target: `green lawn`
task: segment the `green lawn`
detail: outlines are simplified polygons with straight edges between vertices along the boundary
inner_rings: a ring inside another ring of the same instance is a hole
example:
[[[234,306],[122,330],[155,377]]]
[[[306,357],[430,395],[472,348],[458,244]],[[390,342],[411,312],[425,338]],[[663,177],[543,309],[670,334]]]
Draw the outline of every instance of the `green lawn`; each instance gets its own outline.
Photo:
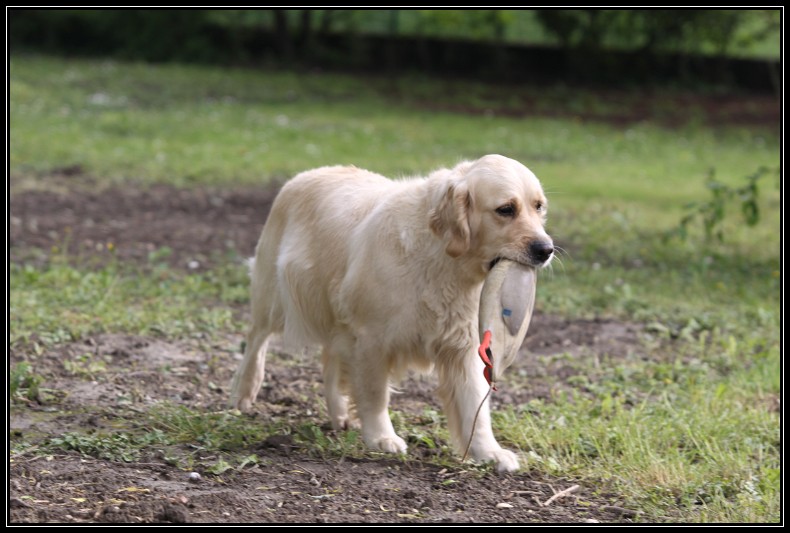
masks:
[[[550,200],[549,231],[568,253],[539,282],[538,309],[572,318],[607,317],[644,323],[653,337],[640,352],[607,369],[583,358],[575,362],[589,392],[521,406],[496,415],[506,441],[531,456],[530,467],[612,485],[649,511],[649,520],[778,522],[780,503],[780,416],[765,406],[780,394],[780,193],[776,173],[761,181],[759,224],[746,228],[735,204],[724,221],[724,242],[706,242],[697,227],[686,242],[661,238],[681,220],[687,202],[708,200],[705,178],[711,167],[723,183],[735,187],[760,166],[779,167],[780,141],[776,129],[706,126],[693,108],[687,125],[671,129],[644,122],[625,127],[582,121],[574,115],[602,105],[583,91],[561,103],[543,96],[561,115],[513,118],[435,111],[432,102],[478,105],[492,93],[479,84],[421,79],[367,79],[340,75],[167,66],[12,56],[10,66],[10,190],[47,187],[47,174],[76,164],[101,185],[167,183],[180,186],[266,184],[318,165],[348,163],[393,176],[416,174],[488,153],[500,153],[522,161],[541,178]],[[197,330],[232,331],[237,327],[226,305],[245,301],[246,281],[242,267],[230,265],[201,274],[188,275],[159,266],[148,275],[114,264],[88,269],[56,254],[46,266],[10,265],[10,342],[22,342],[36,332],[44,342],[58,343],[106,330],[181,337]],[[515,86],[492,91],[500,98],[540,97],[545,91]]]

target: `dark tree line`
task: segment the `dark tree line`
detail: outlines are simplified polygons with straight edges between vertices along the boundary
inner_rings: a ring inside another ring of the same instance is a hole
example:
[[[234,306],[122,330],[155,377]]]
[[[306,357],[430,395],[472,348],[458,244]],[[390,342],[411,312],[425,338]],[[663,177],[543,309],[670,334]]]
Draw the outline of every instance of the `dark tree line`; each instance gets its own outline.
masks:
[[[150,61],[172,61],[246,65],[316,66],[364,70],[420,70],[443,74],[465,74],[472,77],[493,76],[505,80],[518,80],[527,75],[574,81],[644,81],[699,77],[706,82],[733,82],[777,90],[778,61],[740,62],[726,57],[768,37],[778,36],[780,12],[775,10],[536,10],[528,14],[532,32],[542,32],[543,44],[527,46],[518,42],[525,19],[524,13],[508,10],[210,10],[35,10],[11,9],[8,18],[8,35],[11,51],[24,50],[76,55],[101,56]]]

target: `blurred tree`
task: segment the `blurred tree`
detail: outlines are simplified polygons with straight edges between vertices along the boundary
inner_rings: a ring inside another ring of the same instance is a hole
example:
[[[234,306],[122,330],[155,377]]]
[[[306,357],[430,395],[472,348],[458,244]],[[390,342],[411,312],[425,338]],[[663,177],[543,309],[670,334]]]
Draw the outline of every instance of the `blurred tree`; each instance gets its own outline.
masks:
[[[273,10],[275,25],[274,23],[275,44],[279,56],[287,61],[293,60],[293,47],[292,38],[289,26],[287,12],[284,10]]]
[[[57,53],[109,56],[156,61],[180,61],[247,64],[273,62],[291,66],[297,63],[345,68],[398,69],[420,68],[438,72],[463,72],[486,77],[493,75],[515,78],[524,77],[517,65],[530,65],[531,72],[569,81],[593,80],[598,83],[628,80],[676,79],[686,81],[705,79],[721,83],[735,82],[745,86],[764,87],[766,76],[777,93],[782,89],[777,60],[781,21],[781,10],[617,10],[595,9],[561,10],[357,10],[353,9],[173,10],[82,10],[10,9],[8,17],[8,43],[13,50],[24,48]],[[747,51],[753,56],[755,48],[763,51],[768,62],[737,66],[727,57]],[[512,44],[528,42],[543,45],[540,49],[519,48]],[[715,60],[697,57],[700,53],[718,55]]]
[[[504,39],[506,25],[512,20],[513,15],[510,11],[502,10],[419,10],[420,15],[417,28],[419,33],[435,36],[454,36],[463,35],[476,40],[493,40],[500,41]]]
[[[707,10],[695,9],[673,10],[536,10],[536,16],[545,29],[558,38],[563,48],[572,49],[600,50],[608,48],[635,49],[647,53],[668,52],[694,53],[711,52],[717,55],[724,55],[732,51],[732,47],[750,44],[759,38],[764,38],[779,27],[779,11],[751,10]],[[736,39],[736,35],[745,27],[755,28],[746,38]]]
[[[741,26],[735,40],[736,46],[741,49],[748,49],[760,44],[772,41],[774,36],[780,35],[782,23],[781,14],[781,10],[776,9],[772,10],[750,10],[744,16],[744,22]]]
[[[203,10],[111,10],[11,10],[9,17],[9,36],[14,42],[35,43],[44,50],[71,53],[112,55],[154,61],[213,61],[223,53],[220,48],[228,43],[215,41],[207,23],[207,12]]]

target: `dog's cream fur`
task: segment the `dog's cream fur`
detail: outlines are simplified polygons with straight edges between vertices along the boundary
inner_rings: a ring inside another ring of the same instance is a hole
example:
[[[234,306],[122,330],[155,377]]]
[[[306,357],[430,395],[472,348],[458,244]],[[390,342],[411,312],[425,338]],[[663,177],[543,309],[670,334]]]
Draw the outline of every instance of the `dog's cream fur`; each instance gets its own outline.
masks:
[[[324,167],[299,174],[284,186],[276,199],[257,246],[251,277],[252,326],[248,335],[245,356],[233,379],[231,404],[244,411],[250,408],[262,384],[268,337],[282,331],[286,346],[323,345],[323,373],[327,408],[333,427],[340,430],[360,421],[363,440],[372,448],[389,452],[405,452],[407,443],[395,433],[388,414],[390,379],[410,368],[437,371],[440,395],[455,446],[463,453],[473,428],[475,413],[488,388],[476,350],[478,345],[477,314],[482,283],[493,261],[503,257],[541,268],[552,259],[551,239],[545,232],[546,199],[537,178],[521,163],[498,155],[491,155],[432,173],[428,178],[394,181],[356,167]],[[487,402],[480,411],[469,453],[476,460],[495,461],[500,472],[518,469],[516,454],[500,447],[493,435]],[[548,256],[534,253],[535,242],[547,249]]]

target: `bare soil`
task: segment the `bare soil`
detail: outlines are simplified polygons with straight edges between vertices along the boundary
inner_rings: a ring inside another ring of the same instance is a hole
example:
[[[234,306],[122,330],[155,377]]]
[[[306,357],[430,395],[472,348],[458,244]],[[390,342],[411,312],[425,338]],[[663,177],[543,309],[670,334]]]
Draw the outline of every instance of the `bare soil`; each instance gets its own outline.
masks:
[[[637,91],[632,88],[619,90],[607,88],[603,90],[590,90],[586,99],[570,101],[563,97],[556,98],[552,105],[546,105],[547,97],[524,94],[520,98],[507,100],[495,92],[480,95],[482,100],[488,102],[475,105],[462,105],[431,100],[417,103],[423,108],[475,115],[522,117],[570,117],[580,121],[607,124],[624,128],[644,122],[648,122],[670,128],[681,128],[694,121],[714,127],[727,126],[740,126],[777,131],[781,114],[780,100],[774,95],[739,94],[735,93],[707,94],[691,92],[668,92],[658,89]],[[495,103],[507,101],[506,105]]]
[[[459,462],[449,468],[432,460],[431,450],[411,441],[407,457],[372,456],[362,459],[339,456],[317,457],[286,436],[277,435],[249,445],[249,453],[259,456],[259,463],[216,475],[203,471],[198,482],[156,453],[132,462],[110,461],[68,452],[49,456],[32,449],[9,462],[9,520],[13,523],[255,523],[336,523],[629,522],[639,519],[638,510],[627,509],[628,500],[605,487],[573,478],[549,477],[531,469],[524,456],[522,472],[504,475]],[[146,268],[150,254],[168,247],[167,262],[188,272],[250,255],[276,192],[272,189],[175,189],[167,186],[97,188],[85,187],[78,170],[54,173],[50,190],[29,190],[11,194],[10,257],[13,262],[45,262],[52,247],[66,247],[82,261],[105,260],[111,256]],[[111,431],[158,403],[166,401],[208,411],[225,410],[230,379],[240,357],[241,332],[180,340],[109,333],[39,350],[33,345],[10,346],[9,365],[30,360],[49,392],[49,401],[11,404],[9,423],[11,442],[34,442],[72,432]],[[637,356],[642,346],[642,326],[603,320],[572,320],[536,314],[521,356],[492,400],[493,408],[523,404],[534,398],[548,398],[574,386],[575,358],[593,358],[597,361]],[[267,366],[267,379],[248,423],[256,424],[270,416],[286,416],[296,424],[312,420],[321,425],[322,386],[318,359],[310,354],[296,356],[275,352]],[[440,411],[431,377],[411,377],[402,384],[391,405],[393,411],[420,414],[428,407]],[[103,370],[80,372],[63,364],[85,354],[106,364]],[[578,491],[544,506],[553,493],[580,484]],[[71,181],[81,179],[82,186],[71,186]]]

